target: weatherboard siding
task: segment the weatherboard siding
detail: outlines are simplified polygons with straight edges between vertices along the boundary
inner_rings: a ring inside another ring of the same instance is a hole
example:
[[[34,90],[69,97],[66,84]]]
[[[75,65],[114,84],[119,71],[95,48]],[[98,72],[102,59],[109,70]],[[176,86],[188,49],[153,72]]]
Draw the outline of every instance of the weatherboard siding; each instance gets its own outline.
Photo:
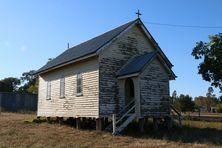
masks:
[[[140,77],[140,89],[141,115],[144,116],[152,116],[156,117],[165,116],[169,115],[170,111],[169,92],[169,74],[168,74],[163,66],[157,58],[155,58],[144,70],[141,74]]]
[[[99,104],[100,110],[100,116],[111,116],[111,114],[116,113],[122,108],[124,107],[124,99],[121,94],[120,90],[116,76],[117,72],[128,62],[128,60],[136,56],[141,55],[145,53],[154,51],[154,48],[151,43],[140,29],[139,27],[135,26],[134,26],[126,32],[120,37],[116,39],[105,49],[100,53],[99,58],[99,88],[100,88],[99,92],[100,100]]]
[[[98,102],[99,104],[98,87],[99,87],[98,82],[99,77],[98,64],[98,58],[91,58],[86,60],[78,62],[69,66],[65,66],[62,68],[54,70],[45,74],[39,75],[39,85],[38,108],[38,113],[37,111],[38,116],[54,117],[58,116],[59,117],[98,117],[99,113],[99,107]],[[82,73],[83,92],[83,96],[76,96],[77,73]],[[60,98],[60,80],[61,76],[65,78],[65,98]],[[51,99],[47,100],[46,96],[47,82],[51,80]]]

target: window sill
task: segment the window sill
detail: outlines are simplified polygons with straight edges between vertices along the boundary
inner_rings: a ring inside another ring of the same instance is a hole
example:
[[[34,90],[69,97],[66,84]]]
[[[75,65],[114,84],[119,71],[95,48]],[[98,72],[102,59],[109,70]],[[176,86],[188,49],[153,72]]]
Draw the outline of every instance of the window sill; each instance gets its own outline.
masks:
[[[79,97],[84,95],[82,93],[78,93],[77,95],[76,93],[76,97]]]
[[[60,99],[64,99],[66,97],[64,96],[60,96]]]
[[[46,100],[51,100],[51,98],[46,98]]]

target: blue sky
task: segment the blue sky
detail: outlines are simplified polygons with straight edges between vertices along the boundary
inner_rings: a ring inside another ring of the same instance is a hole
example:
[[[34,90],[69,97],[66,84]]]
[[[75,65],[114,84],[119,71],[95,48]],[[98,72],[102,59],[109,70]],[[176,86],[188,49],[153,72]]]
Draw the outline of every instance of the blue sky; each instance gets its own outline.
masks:
[[[201,76],[197,74],[197,68],[199,61],[196,61],[191,55],[192,50],[198,40],[208,41],[208,35],[212,35],[221,32],[222,28],[212,29],[188,28],[161,26],[155,25],[146,22],[151,22],[188,25],[209,26],[222,26],[222,13],[221,8],[222,4],[221,0],[159,0],[109,0],[111,1],[99,0],[33,0],[0,0],[0,79],[11,76],[16,77],[20,77],[22,73],[33,69],[36,70],[45,64],[48,58],[53,58],[62,52],[67,48],[67,41],[73,46],[136,18],[135,12],[140,9],[142,13],[141,19],[144,21],[146,26],[165,53],[174,65],[173,69],[178,78],[170,83],[171,91],[176,90],[178,94],[182,93],[194,96],[205,95],[210,84],[202,80]],[[215,89],[217,96],[219,91]]]

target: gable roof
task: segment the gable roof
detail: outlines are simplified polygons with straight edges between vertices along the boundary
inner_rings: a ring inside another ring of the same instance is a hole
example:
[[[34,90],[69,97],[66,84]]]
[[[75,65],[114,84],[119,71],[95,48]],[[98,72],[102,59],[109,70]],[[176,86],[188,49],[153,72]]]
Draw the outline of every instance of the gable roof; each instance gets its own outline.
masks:
[[[151,34],[145,26],[141,20],[140,19],[141,27],[147,36],[150,40],[151,42],[154,46],[154,47],[158,48],[157,49],[160,53],[166,62],[169,67],[172,68],[173,66],[173,65],[167,57],[160,47]]]
[[[104,46],[114,38],[124,31],[124,30],[137,21],[137,19],[133,21],[131,21],[114,29],[96,37],[89,40],[73,47],[68,49],[64,52],[55,58],[39,69],[36,73],[40,73],[44,71],[54,67],[71,61],[97,52],[97,50]]]
[[[94,56],[99,54],[101,49],[107,45],[122,34],[125,31],[132,26],[136,24],[140,24],[141,27],[144,32],[150,40],[154,47],[158,48],[157,49],[164,58],[167,64],[170,68],[173,66],[169,60],[163,52],[145,26],[140,19],[136,19],[118,27],[114,29],[96,37],[89,40],[73,47],[68,49],[58,56],[52,60],[48,62],[42,67],[38,70],[37,70],[35,74],[38,74],[46,72],[56,68],[63,67],[61,66],[76,62],[77,60],[84,59]]]
[[[163,57],[163,55],[158,51],[154,51],[154,52],[143,54],[145,55],[142,55],[135,57],[132,59],[125,65],[123,67],[117,74],[117,77],[120,77],[128,75],[140,73],[149,62],[156,57],[160,57],[158,58],[162,59],[161,62],[164,62]],[[165,64],[163,64],[170,74],[171,77],[169,78],[174,79],[177,77],[171,69],[172,68],[170,68]]]
[[[152,53],[147,53],[143,55],[138,56],[134,58],[117,73],[118,78],[120,76],[122,76],[127,75],[140,72],[147,63],[152,60],[152,59],[156,54],[156,52],[150,52]]]

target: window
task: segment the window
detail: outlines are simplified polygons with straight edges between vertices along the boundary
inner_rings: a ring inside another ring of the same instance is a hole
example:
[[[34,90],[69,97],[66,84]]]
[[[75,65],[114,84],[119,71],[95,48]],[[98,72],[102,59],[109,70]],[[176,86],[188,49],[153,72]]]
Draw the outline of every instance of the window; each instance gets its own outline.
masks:
[[[82,75],[83,74],[79,73],[77,75],[77,96],[81,96],[82,94]]]
[[[65,96],[65,78],[63,77],[61,78],[60,79],[60,98],[64,98]]]
[[[46,99],[49,99],[50,101],[51,97],[51,81],[48,81],[47,84]]]

